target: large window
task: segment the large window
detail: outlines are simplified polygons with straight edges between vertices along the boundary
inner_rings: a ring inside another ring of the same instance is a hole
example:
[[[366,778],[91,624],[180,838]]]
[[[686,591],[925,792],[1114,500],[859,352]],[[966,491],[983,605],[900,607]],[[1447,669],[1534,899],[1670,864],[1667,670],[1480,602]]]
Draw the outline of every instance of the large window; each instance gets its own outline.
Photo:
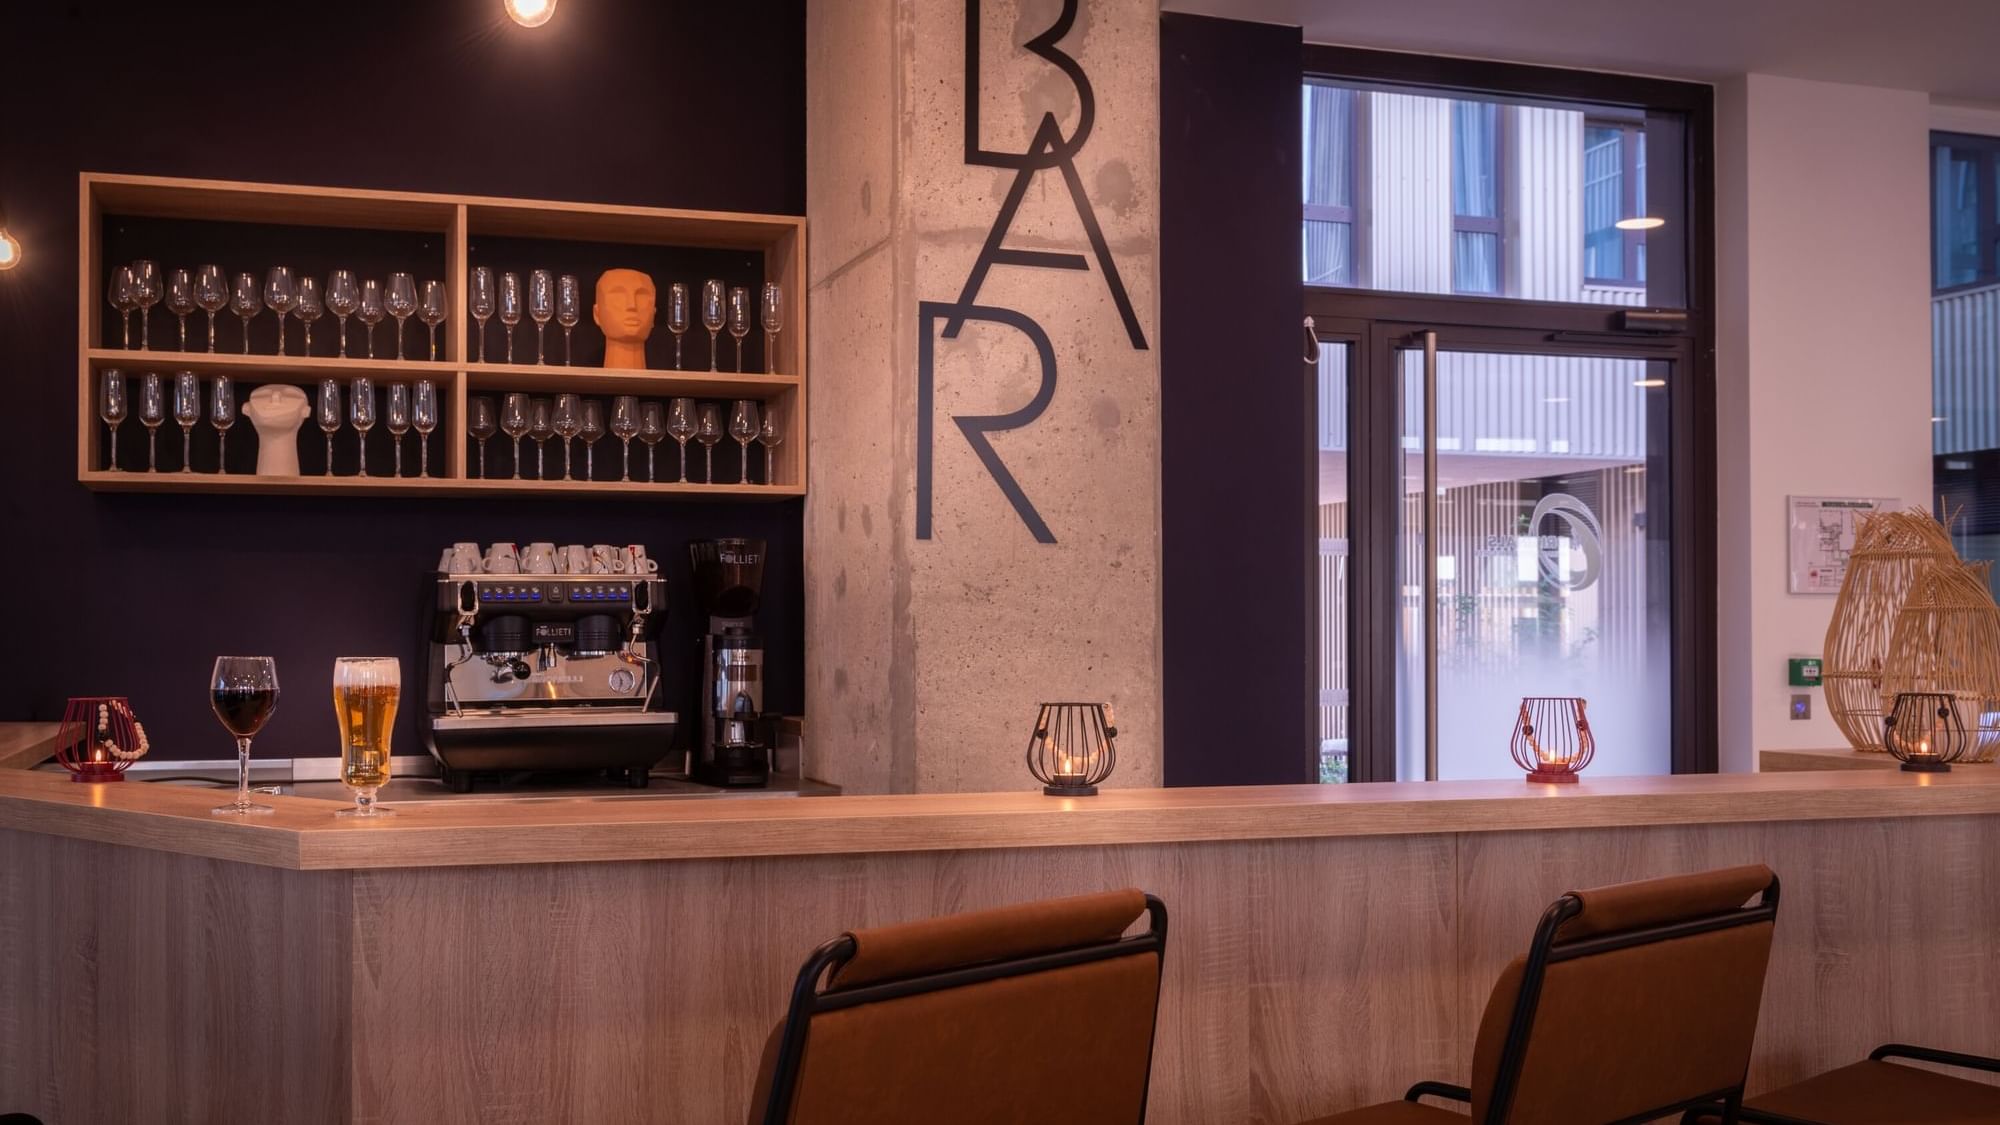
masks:
[[[1985,137],[1935,133],[1932,144],[1934,289],[1941,290],[2000,281],[2000,191],[1996,191],[1996,180],[2000,180],[2000,137]]]
[[[1502,292],[1501,155],[1501,107],[1493,103],[1458,100],[1451,103],[1451,154],[1453,215],[1452,263],[1454,292],[1495,296]]]
[[[2000,200],[1996,199],[1996,181],[2000,181],[2000,138],[1938,133],[1932,136],[1933,220],[1932,224],[1933,290],[1932,298],[1934,487],[1939,515],[1949,520],[1959,552],[1969,560],[2000,561]]]
[[[1645,208],[1645,135],[1642,123],[1590,120],[1585,123],[1583,155],[1584,273],[1587,284],[1643,287],[1645,280],[1645,229],[1649,222]]]

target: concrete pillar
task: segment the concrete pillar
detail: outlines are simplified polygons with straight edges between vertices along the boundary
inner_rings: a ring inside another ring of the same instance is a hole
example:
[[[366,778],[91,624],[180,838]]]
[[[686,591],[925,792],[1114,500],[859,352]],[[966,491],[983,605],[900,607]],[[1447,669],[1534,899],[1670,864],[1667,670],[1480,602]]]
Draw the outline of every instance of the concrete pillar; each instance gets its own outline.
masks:
[[[1158,13],[1151,0],[813,0],[808,9],[808,94],[811,474],[806,516],[808,771],[857,792],[972,791],[1028,788],[1022,757],[1037,702],[1064,699],[1112,701],[1121,733],[1116,785],[1159,783],[1159,453],[1157,349]],[[968,11],[977,11],[976,137],[967,137]],[[994,230],[1012,200],[1009,229]]]

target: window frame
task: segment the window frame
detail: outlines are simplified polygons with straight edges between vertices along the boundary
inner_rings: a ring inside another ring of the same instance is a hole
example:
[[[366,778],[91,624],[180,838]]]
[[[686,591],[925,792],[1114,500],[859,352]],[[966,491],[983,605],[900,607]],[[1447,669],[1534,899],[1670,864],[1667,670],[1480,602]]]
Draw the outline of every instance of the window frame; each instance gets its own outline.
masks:
[[[1461,98],[1454,101],[1490,105],[1494,111],[1493,139],[1494,213],[1492,217],[1464,215],[1458,212],[1455,190],[1452,211],[1452,250],[1450,268],[1453,294],[1482,298],[1504,298],[1509,295],[1506,223],[1508,208],[1509,159],[1512,137],[1510,105],[1488,98]],[[1494,287],[1492,291],[1460,289],[1456,236],[1461,233],[1492,234],[1495,242]],[[1451,159],[1449,177],[1455,184],[1458,116],[1453,109],[1448,150]]]
[[[1930,226],[1931,273],[1934,295],[1944,295],[2000,284],[2000,136],[1994,136],[1934,130],[1930,134],[1931,221]],[[1937,284],[1941,262],[1941,249],[1936,209],[1939,188],[1937,155],[1940,148],[1979,153],[1981,157],[1975,165],[1979,205],[1975,213],[1976,239],[1980,256],[1974,280],[1941,286]]]
[[[1586,114],[1583,124],[1586,139],[1591,128],[1606,128],[1618,131],[1620,148],[1620,182],[1619,219],[1639,216],[1638,196],[1642,184],[1638,156],[1639,140],[1644,134],[1644,117],[1615,117],[1599,113]],[[1646,281],[1639,274],[1639,254],[1645,238],[1644,230],[1617,229],[1621,239],[1621,277],[1595,276],[1589,273],[1587,245],[1590,231],[1586,226],[1582,231],[1584,246],[1583,285],[1596,287],[1645,289]]]

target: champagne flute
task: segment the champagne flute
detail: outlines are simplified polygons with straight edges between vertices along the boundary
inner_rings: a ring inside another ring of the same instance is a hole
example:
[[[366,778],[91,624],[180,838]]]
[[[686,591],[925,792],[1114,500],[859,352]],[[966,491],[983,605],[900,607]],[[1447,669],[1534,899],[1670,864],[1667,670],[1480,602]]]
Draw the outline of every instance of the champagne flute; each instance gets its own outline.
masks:
[[[138,306],[138,286],[130,266],[122,266],[112,271],[107,290],[107,299],[111,305],[121,316],[123,348],[131,350],[130,335],[131,313]]]
[[[583,404],[580,435],[586,446],[586,479],[594,479],[594,445],[606,432],[603,403],[596,399],[587,399]]]
[[[339,381],[330,378],[319,381],[316,416],[318,425],[322,429],[326,442],[326,476],[333,477],[334,447],[334,435],[340,427],[342,418]]]
[[[545,330],[554,313],[554,278],[547,269],[535,269],[530,274],[528,294],[528,314],[535,324],[537,331],[537,364],[545,364]]]
[[[241,319],[243,326],[243,354],[250,355],[250,322],[264,309],[257,281],[251,273],[238,273],[234,283],[231,307],[233,312]]]
[[[409,273],[398,271],[390,275],[384,297],[384,306],[387,313],[396,322],[396,359],[401,360],[405,359],[404,343],[406,320],[417,311],[417,293],[414,279]]]
[[[201,418],[202,406],[199,379],[192,371],[180,371],[175,374],[173,401],[173,412],[175,420],[181,427],[184,435],[182,473],[191,473],[191,439],[193,430]]]
[[[373,330],[385,317],[384,296],[379,282],[370,278],[361,283],[357,317],[367,330],[368,358],[374,359],[374,343]]]
[[[167,279],[165,303],[170,312],[177,317],[179,334],[179,351],[187,352],[186,331],[186,317],[195,310],[194,286],[192,276],[187,269],[175,269]]]
[[[156,373],[147,373],[142,376],[139,415],[141,423],[148,429],[148,473],[157,472],[156,446],[157,430],[165,421],[165,396],[161,377]]]
[[[359,466],[358,477],[367,477],[366,437],[376,420],[376,405],[371,380],[367,377],[357,377],[350,381],[349,421],[357,433],[357,449]]]
[[[219,720],[235,739],[238,759],[238,781],[236,798],[232,803],[212,809],[213,815],[259,815],[274,812],[271,806],[252,803],[249,796],[249,765],[252,739],[273,713],[279,697],[279,688],[274,658],[223,656],[216,659],[210,681],[212,709]]]
[[[748,485],[749,444],[758,438],[760,422],[759,407],[755,400],[740,399],[733,402],[728,433],[739,442],[739,483]]]
[[[389,384],[385,414],[385,427],[392,436],[393,463],[393,477],[400,478],[400,460],[402,439],[408,432],[411,422],[409,389],[406,384]]]
[[[728,329],[735,341],[735,372],[743,373],[743,341],[750,330],[750,310],[748,289],[739,286],[729,289],[727,311]]]
[[[702,403],[697,414],[695,438],[705,449],[705,481],[710,484],[714,484],[712,455],[714,446],[722,439],[723,432],[719,408],[715,403]]]
[[[630,440],[638,433],[640,426],[640,413],[637,397],[629,395],[620,395],[615,398],[610,423],[610,432],[619,438],[623,446],[622,459],[621,481],[630,482]]]
[[[659,402],[649,401],[642,405],[639,437],[647,449],[647,461],[648,483],[656,482],[655,460],[656,446],[666,435],[664,409]]]
[[[209,418],[211,424],[218,434],[218,473],[224,474],[228,473],[226,459],[226,435],[237,420],[238,411],[233,380],[226,376],[216,376],[212,382],[212,393]]]
[[[537,450],[537,480],[546,480],[545,461],[545,441],[554,434],[552,402],[546,398],[533,398],[530,403],[529,414],[529,436],[535,441]]]
[[[682,367],[682,336],[690,328],[689,289],[685,283],[675,281],[669,288],[667,324],[674,338],[675,355],[674,368],[679,371]]]
[[[264,302],[277,315],[278,331],[277,355],[282,356],[286,355],[285,328],[286,317],[296,302],[296,290],[293,276],[288,267],[275,266],[268,269],[264,290]]]
[[[127,385],[123,372],[116,369],[105,369],[100,376],[99,418],[108,428],[109,439],[107,463],[107,471],[120,471],[117,453],[117,441],[119,428],[128,414]]]
[[[228,306],[230,293],[227,276],[219,265],[207,264],[199,267],[196,274],[194,291],[196,303],[207,315],[208,336],[207,351],[213,354],[216,350],[215,315]]]
[[[311,356],[311,329],[313,324],[325,314],[324,302],[318,280],[310,275],[297,278],[297,299],[293,314],[302,324],[304,336],[303,355]]]
[[[522,298],[520,280],[517,274],[507,271],[501,275],[498,302],[498,316],[504,327],[507,347],[506,363],[514,363],[513,354],[514,329],[522,317]]]
[[[767,282],[762,286],[760,306],[760,322],[765,335],[765,348],[766,374],[775,373],[777,338],[783,327],[783,297],[781,287],[776,282]]]
[[[347,346],[346,327],[347,318],[359,309],[359,286],[355,275],[347,269],[335,269],[328,278],[326,295],[326,307],[336,316],[340,338],[338,356],[345,359]]]
[[[727,320],[727,297],[724,285],[720,280],[710,279],[703,283],[700,309],[702,321],[711,338],[711,372],[718,371],[718,337]]]
[[[430,380],[419,380],[414,384],[412,410],[413,425],[420,436],[420,477],[428,477],[428,438],[438,425],[438,402],[435,383]]]
[[[435,279],[424,282],[417,316],[429,331],[429,359],[434,362],[438,359],[437,342],[437,328],[447,317],[447,293],[443,282]]]
[[[572,393],[564,393],[556,396],[552,422],[555,433],[563,439],[563,453],[564,457],[563,480],[571,480],[571,443],[580,431],[582,422],[579,396]]]
[[[485,480],[488,476],[486,465],[486,451],[488,439],[498,431],[498,422],[493,399],[485,396],[475,396],[467,401],[469,434],[478,440],[479,460],[479,477]]]
[[[564,365],[572,365],[571,341],[572,330],[580,321],[580,285],[577,276],[565,274],[559,277],[557,285],[556,310],[556,321],[564,330]]]
[[[141,259],[133,262],[131,266],[136,287],[135,291],[142,333],[140,350],[149,350],[149,336],[150,310],[163,299],[163,280],[155,262]]]
[[[484,266],[473,269],[469,291],[469,310],[477,323],[478,343],[477,362],[486,363],[484,326],[495,311],[495,296],[494,281],[491,269]]]
[[[356,806],[338,811],[335,816],[378,817],[395,813],[376,804],[376,792],[390,780],[394,722],[400,695],[400,662],[395,657],[343,657],[336,659],[333,676],[333,690],[341,747],[341,779],[355,794]]]
[[[696,431],[696,410],[694,400],[686,397],[676,397],[671,400],[665,431],[678,443],[680,464],[678,480],[685,483],[688,479],[686,444]]]
[[[521,392],[510,392],[505,395],[499,424],[501,431],[513,440],[512,479],[521,479],[521,438],[530,430],[530,417],[529,396]]]
[[[784,434],[780,421],[778,408],[772,404],[767,404],[759,428],[759,439],[764,448],[764,457],[766,468],[766,485],[773,484],[771,448],[782,443]]]

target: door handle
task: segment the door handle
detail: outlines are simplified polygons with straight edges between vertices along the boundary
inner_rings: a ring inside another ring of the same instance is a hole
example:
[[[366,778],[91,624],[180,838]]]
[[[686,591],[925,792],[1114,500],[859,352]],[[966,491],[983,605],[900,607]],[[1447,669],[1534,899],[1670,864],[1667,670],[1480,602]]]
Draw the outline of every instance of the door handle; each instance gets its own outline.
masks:
[[[1423,488],[1422,523],[1423,575],[1422,603],[1424,670],[1425,781],[1437,781],[1439,773],[1438,727],[1438,525],[1439,521],[1437,405],[1438,391],[1438,333],[1432,329],[1419,334],[1423,346],[1424,366],[1423,406]]]

